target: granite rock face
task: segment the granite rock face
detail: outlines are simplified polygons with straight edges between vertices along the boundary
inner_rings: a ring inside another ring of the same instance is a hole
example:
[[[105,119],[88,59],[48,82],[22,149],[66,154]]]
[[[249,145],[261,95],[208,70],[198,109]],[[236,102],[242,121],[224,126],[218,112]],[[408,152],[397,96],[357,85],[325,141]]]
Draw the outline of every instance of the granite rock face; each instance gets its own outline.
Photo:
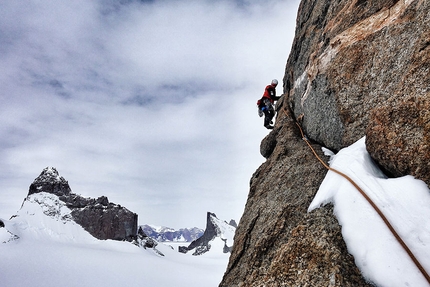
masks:
[[[30,186],[28,195],[40,192],[50,193],[56,195],[70,209],[73,220],[80,225],[93,236],[103,240],[107,239],[132,241],[136,239],[138,220],[138,216],[124,207],[110,202],[107,197],[103,196],[96,199],[92,198],[85,198],[79,195],[72,193],[71,189],[67,181],[61,176],[55,168],[51,167],[47,167],[42,172],[34,181]]]
[[[296,117],[303,113],[304,117],[303,125],[310,138],[333,150],[338,150],[353,143],[364,135],[372,110],[384,105],[390,98],[402,99],[406,96],[419,97],[428,97],[430,92],[430,58],[429,54],[430,42],[430,5],[428,1],[413,0],[385,0],[313,1],[303,0],[300,6],[297,20],[296,37],[287,63],[283,89],[289,94],[289,103]]]
[[[383,168],[387,173],[393,176],[397,176],[412,175],[417,178],[422,180],[430,186],[430,96],[407,96],[404,98],[392,98],[381,106],[373,110],[370,116],[370,121],[366,133],[366,146],[369,153]]]
[[[429,112],[428,100],[430,96],[430,2],[421,0],[302,0],[298,11],[295,37],[284,75],[284,95],[277,104],[277,115],[275,127],[262,141],[259,152],[267,159],[255,172],[250,183],[250,190],[244,212],[237,229],[229,264],[220,286],[372,286],[372,282],[368,282],[363,278],[347,250],[331,206],[326,206],[308,213],[307,209],[327,172],[314,156],[302,139],[294,120],[303,114],[302,125],[316,152],[327,162],[321,151],[322,146],[337,151],[366,136],[367,149],[376,162],[387,171],[394,175],[411,174],[429,183]]]
[[[276,127],[272,132],[277,134],[277,142],[267,161],[260,166],[252,177],[250,190],[244,213],[239,223],[234,239],[234,244],[227,269],[220,286],[226,287],[239,286],[371,286],[362,277],[354,262],[353,256],[348,253],[340,232],[340,228],[330,206],[325,206],[307,214],[307,209],[326,173],[325,168],[319,163],[303,140],[289,110],[284,108],[287,99],[284,95],[278,103],[278,113]],[[321,158],[328,159],[322,154],[320,146],[313,144],[314,148]]]

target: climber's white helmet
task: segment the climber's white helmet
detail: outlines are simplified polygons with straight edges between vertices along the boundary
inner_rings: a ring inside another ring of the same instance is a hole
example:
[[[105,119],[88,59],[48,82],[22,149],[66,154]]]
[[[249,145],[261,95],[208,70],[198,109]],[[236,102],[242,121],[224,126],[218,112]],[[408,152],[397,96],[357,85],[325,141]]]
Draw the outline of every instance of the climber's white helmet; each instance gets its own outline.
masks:
[[[271,83],[272,86],[277,86],[278,84],[278,83],[277,79],[273,79]]]

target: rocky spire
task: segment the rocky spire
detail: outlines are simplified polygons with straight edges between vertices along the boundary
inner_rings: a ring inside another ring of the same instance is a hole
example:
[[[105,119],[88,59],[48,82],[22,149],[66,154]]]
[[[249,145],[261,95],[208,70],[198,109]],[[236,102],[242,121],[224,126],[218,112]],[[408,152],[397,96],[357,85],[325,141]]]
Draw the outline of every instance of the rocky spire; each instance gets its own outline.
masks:
[[[41,192],[45,192],[54,194],[58,196],[66,196],[70,195],[71,191],[70,187],[67,181],[61,176],[59,174],[56,168],[52,167],[45,167],[41,173],[33,182],[30,186],[28,195]]]
[[[216,238],[214,237],[220,237],[224,241],[224,245],[223,252],[228,254],[231,250],[231,246],[227,246],[227,238],[223,238],[224,236],[222,229],[224,230],[227,225],[231,227],[228,229],[235,230],[234,226],[228,224],[227,222],[219,220],[214,213],[207,212],[207,219],[206,228],[202,236],[192,242],[188,247],[184,246],[179,246],[179,252],[183,253],[187,253],[189,251],[194,250],[193,255],[200,255],[204,253],[208,252],[211,247],[210,242]],[[221,224],[225,227],[222,228]]]
[[[85,198],[72,192],[68,183],[58,172],[56,168],[52,167],[46,167],[30,186],[28,196],[37,193],[44,192],[56,195],[61,199],[71,211],[71,215],[74,221],[80,225],[93,236],[99,239],[127,240],[131,241],[135,239],[137,234],[138,215],[132,212],[118,204],[110,203],[106,196],[101,196],[97,199],[93,198]]]
[[[202,236],[192,242],[191,243],[188,247],[182,246],[179,248],[179,252],[186,253],[191,250],[196,249],[196,251],[192,254],[195,255],[199,255],[209,251],[210,247],[210,246],[209,242],[215,238],[219,233],[219,229],[214,223],[212,219],[212,217],[216,217],[215,213],[207,212],[206,228]]]

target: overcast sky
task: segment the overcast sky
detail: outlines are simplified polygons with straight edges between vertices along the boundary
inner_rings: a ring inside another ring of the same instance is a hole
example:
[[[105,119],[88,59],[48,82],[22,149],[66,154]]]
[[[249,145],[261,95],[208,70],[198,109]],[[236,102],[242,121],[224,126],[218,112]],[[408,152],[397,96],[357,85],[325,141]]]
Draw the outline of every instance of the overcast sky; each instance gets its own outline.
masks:
[[[45,167],[54,166],[69,183],[73,192],[86,197],[108,196],[110,201],[124,206],[139,215],[139,224],[152,224],[173,227],[205,227],[207,210],[213,212],[221,219],[239,221],[245,206],[252,174],[264,160],[259,151],[260,141],[268,132],[257,114],[256,101],[273,78],[279,79],[278,94],[282,94],[282,79],[294,34],[298,0],[249,1],[161,0],[146,1],[130,0],[22,0],[0,2],[0,218],[9,219],[19,208],[28,191],[29,186]]]

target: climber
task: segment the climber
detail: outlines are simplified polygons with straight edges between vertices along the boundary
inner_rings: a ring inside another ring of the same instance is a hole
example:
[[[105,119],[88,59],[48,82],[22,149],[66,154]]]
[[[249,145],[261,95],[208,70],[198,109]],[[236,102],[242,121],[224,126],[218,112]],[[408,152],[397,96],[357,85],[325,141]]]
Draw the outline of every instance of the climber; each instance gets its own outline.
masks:
[[[276,96],[276,87],[278,83],[277,79],[273,79],[270,85],[267,85],[265,89],[264,93],[262,97],[257,103],[260,117],[264,116],[265,114],[264,125],[267,129],[273,129],[272,122],[273,124],[272,120],[275,114],[275,111],[273,105],[275,101],[279,100],[279,98],[281,98]]]

